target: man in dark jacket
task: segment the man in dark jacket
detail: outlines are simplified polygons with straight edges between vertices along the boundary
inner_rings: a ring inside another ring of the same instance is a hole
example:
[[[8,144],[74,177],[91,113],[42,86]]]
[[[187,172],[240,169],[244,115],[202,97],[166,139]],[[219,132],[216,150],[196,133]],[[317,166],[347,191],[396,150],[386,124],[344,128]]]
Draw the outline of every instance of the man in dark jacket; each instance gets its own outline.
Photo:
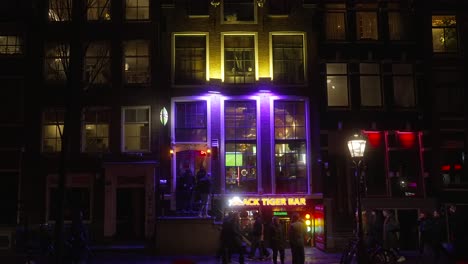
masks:
[[[269,257],[269,253],[266,248],[264,242],[264,226],[262,218],[260,213],[256,213],[255,216],[255,220],[251,234],[251,244],[252,242],[249,258],[254,260],[257,249],[259,250],[259,259],[265,259]]]
[[[383,210],[384,218],[385,216],[383,227],[383,248],[390,250],[394,253],[396,257],[398,262],[402,262],[407,259],[403,256],[399,256],[399,237],[398,233],[400,229],[399,224],[394,215],[393,210]]]
[[[278,252],[279,252],[281,264],[284,264],[285,256],[285,243],[284,232],[283,228],[280,223],[278,217],[273,217],[272,220],[269,231],[270,237],[270,245],[273,252],[273,264],[277,264],[277,260]]]
[[[289,238],[291,250],[292,258],[292,264],[305,264],[305,253],[304,249],[306,232],[306,227],[303,221],[299,217],[298,213],[294,213],[291,219],[291,224],[289,230]]]

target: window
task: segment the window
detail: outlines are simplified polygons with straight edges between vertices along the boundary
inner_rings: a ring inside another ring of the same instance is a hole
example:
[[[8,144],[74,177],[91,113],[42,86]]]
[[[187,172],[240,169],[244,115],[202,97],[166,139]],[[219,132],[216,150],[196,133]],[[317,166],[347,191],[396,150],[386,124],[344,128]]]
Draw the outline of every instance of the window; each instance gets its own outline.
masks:
[[[445,16],[432,16],[432,32],[433,52],[439,53],[450,52],[456,52],[458,48],[457,32],[456,23],[456,17],[447,15]]]
[[[145,84],[149,83],[150,77],[149,51],[149,46],[147,41],[142,40],[126,41],[125,44],[125,52],[124,50],[125,58],[125,82],[128,84]]]
[[[255,83],[255,35],[224,35],[224,82],[229,83],[236,84]]]
[[[49,6],[48,17],[49,21],[67,21],[71,20],[72,14],[72,0],[49,0]]]
[[[370,196],[387,196],[387,176],[385,163],[386,159],[385,133],[381,131],[366,131],[367,143],[365,151],[365,169],[363,172],[363,177],[365,180],[367,189],[366,190],[366,194]]]
[[[109,134],[110,114],[110,110],[106,109],[89,109],[84,112],[84,117],[83,138],[84,136],[83,145],[83,150],[86,152],[105,152],[109,150]]]
[[[110,62],[110,51],[108,43],[104,42],[94,42],[87,45],[84,66],[84,79],[85,83],[90,84],[97,84],[110,83],[111,79]]]
[[[65,81],[68,76],[69,64],[70,49],[68,44],[50,43],[46,45],[45,64],[45,79],[52,81]]]
[[[111,18],[110,12],[111,4],[111,0],[87,0],[87,19],[91,21],[95,21],[100,20],[98,21],[110,20]]]
[[[207,36],[203,35],[176,35],[175,38],[174,79],[174,83],[182,85],[198,84],[202,84],[206,82],[206,71],[207,67],[206,63],[207,61],[206,57],[207,53],[206,50]]]
[[[256,10],[256,5],[254,4],[254,0],[224,0],[222,5],[223,11],[223,19],[224,23],[250,23],[255,22],[256,18],[255,14]]]
[[[60,152],[62,148],[62,136],[64,124],[64,111],[59,109],[51,109],[43,112],[43,126],[42,137],[43,141],[42,148],[43,152]]]
[[[207,105],[206,101],[194,101],[192,102],[177,102],[175,105],[176,116],[175,133],[175,138],[177,142],[207,142]]]
[[[413,78],[413,68],[411,64],[392,64],[393,82],[393,89],[394,103],[396,107],[401,107],[406,108],[415,106],[415,92]]]
[[[329,107],[349,106],[348,91],[348,83],[347,68],[347,64],[343,63],[327,63],[326,66],[327,98]]]
[[[291,9],[291,1],[289,0],[269,0],[268,2],[268,6],[269,14],[272,15],[287,15],[290,13]]]
[[[325,31],[327,40],[346,40],[346,25],[345,21],[346,17],[346,8],[345,4],[330,4],[326,6],[325,21],[325,25],[326,29]]]
[[[195,1],[187,1],[187,14],[190,16],[209,16],[209,14],[210,4],[211,0],[199,0]]]
[[[374,5],[358,4],[357,7],[359,11],[356,12],[357,38],[359,40],[378,40],[377,13],[368,9],[373,9],[377,8]]]
[[[22,54],[23,52],[23,43],[21,38],[17,36],[0,36],[0,54],[11,55],[15,55]]]
[[[226,180],[226,191],[229,193],[244,192],[257,192],[257,147],[256,142],[257,128],[256,101],[225,101],[224,118],[225,116],[225,158]]]
[[[388,24],[389,40],[404,40],[408,38],[408,34],[407,36],[409,26],[407,22],[408,20],[407,14],[403,12],[401,8],[399,3],[388,3]]]
[[[361,106],[382,106],[381,78],[380,80],[380,65],[373,63],[360,63],[360,88],[361,102]]]
[[[150,151],[150,107],[126,107],[123,109],[123,113],[124,127],[123,131],[124,147],[124,152],[141,151]]]
[[[300,84],[304,83],[304,58],[303,35],[272,35],[273,61],[273,79],[275,83],[282,84]]]
[[[308,189],[307,178],[307,162],[306,131],[306,115],[305,102],[297,101],[284,101],[276,100],[274,103],[274,120],[275,156],[275,173],[276,193],[282,194],[287,193],[307,193]]]
[[[126,0],[125,13],[125,18],[128,20],[148,20],[149,18],[149,12],[150,8],[149,4],[149,0]]]
[[[465,102],[465,88],[461,85],[463,77],[463,74],[457,71],[452,71],[439,69],[434,73],[435,85],[435,90],[436,108],[439,113],[448,114],[452,115],[455,114],[462,115],[464,110]]]

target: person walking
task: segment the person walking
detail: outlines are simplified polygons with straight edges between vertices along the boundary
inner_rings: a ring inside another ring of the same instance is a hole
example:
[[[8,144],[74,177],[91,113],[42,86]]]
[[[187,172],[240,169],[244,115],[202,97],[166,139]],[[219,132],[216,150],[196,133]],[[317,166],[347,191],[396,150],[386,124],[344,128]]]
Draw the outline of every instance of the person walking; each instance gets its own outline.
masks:
[[[279,218],[275,216],[275,217],[272,218],[272,222],[269,229],[270,241],[270,246],[272,250],[273,260],[273,264],[277,264],[277,260],[278,254],[279,252],[280,258],[280,264],[284,264],[285,256],[285,241],[284,232],[283,228],[280,223]]]
[[[444,235],[444,224],[440,216],[440,214],[438,210],[434,210],[433,213],[432,218],[430,221],[430,226],[428,232],[428,240],[431,250],[433,254],[434,263],[438,263],[441,257],[441,253],[444,252],[442,245],[442,243]]]
[[[418,228],[420,233],[419,246],[419,253],[421,257],[424,253],[426,247],[429,246],[429,240],[430,236],[429,235],[430,217],[427,212],[422,211],[419,215],[418,220]]]
[[[292,257],[292,264],[305,264],[305,256],[304,245],[306,233],[306,227],[304,223],[300,218],[298,213],[293,213],[291,220],[291,224],[289,230],[289,238]]]
[[[383,225],[383,247],[388,250],[392,251],[395,256],[396,256],[397,262],[402,262],[406,260],[405,256],[400,256],[399,251],[399,242],[398,233],[400,229],[399,224],[394,215],[393,210],[384,210],[383,213],[384,217],[385,217]]]
[[[258,248],[259,251],[259,259],[263,260],[269,257],[269,253],[266,248],[264,242],[264,225],[263,220],[261,215],[258,211],[255,215],[255,222],[254,222],[251,234],[251,248],[249,256],[249,259],[255,259],[255,255]]]
[[[200,217],[208,218],[212,217],[208,214],[209,203],[209,199],[211,191],[211,179],[210,174],[206,173],[203,166],[197,174],[197,190],[200,196],[200,207],[198,215]]]
[[[82,264],[86,263],[90,252],[89,247],[89,238],[87,230],[83,222],[83,215],[82,211],[78,210],[74,214],[72,221],[71,230],[71,237],[70,241],[71,247],[71,256],[73,264]]]
[[[224,219],[221,232],[221,244],[220,253],[222,260],[222,264],[227,264],[231,263],[231,259],[234,252],[237,252],[239,255],[238,261],[240,264],[244,264],[244,252],[245,248],[243,242],[242,235],[240,229],[240,224],[239,222],[240,218],[238,212],[232,212]]]

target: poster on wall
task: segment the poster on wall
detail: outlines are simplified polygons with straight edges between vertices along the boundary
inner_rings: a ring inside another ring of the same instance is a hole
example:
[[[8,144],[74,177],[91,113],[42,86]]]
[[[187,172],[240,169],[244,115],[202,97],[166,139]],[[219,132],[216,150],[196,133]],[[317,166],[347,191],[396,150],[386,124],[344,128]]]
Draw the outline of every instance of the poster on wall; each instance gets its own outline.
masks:
[[[325,209],[324,205],[320,204],[314,207],[314,241],[315,247],[321,250],[325,250],[326,248],[326,238],[324,225],[325,221]]]

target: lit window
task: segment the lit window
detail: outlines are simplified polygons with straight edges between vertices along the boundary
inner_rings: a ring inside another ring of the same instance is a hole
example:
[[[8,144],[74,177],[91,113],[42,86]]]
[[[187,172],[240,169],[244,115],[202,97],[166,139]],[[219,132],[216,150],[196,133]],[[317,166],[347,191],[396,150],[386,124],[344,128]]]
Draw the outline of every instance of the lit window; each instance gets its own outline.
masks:
[[[175,39],[174,82],[176,84],[188,85],[193,84],[202,84],[206,82],[206,42],[207,37],[204,35],[200,36],[192,35],[176,35]]]
[[[72,0],[49,0],[49,6],[48,17],[49,21],[67,21],[71,20],[72,14]]]
[[[396,107],[400,107],[404,108],[413,107],[415,106],[415,92],[413,78],[413,68],[411,64],[392,64],[393,80],[393,84],[394,102]]]
[[[123,134],[123,152],[146,151],[150,151],[150,107],[125,107],[123,110],[123,119],[124,123]]]
[[[16,36],[0,36],[0,54],[15,55],[22,54],[23,52],[23,45],[22,40],[20,37]]]
[[[343,63],[326,63],[326,76],[327,90],[328,106],[330,107],[349,106],[348,91],[348,83],[347,68],[347,64]]]
[[[306,109],[305,102],[299,101],[280,101],[278,100],[274,102],[274,120],[275,156],[275,171],[276,193],[307,193],[308,189],[307,178],[307,173],[306,120]]]
[[[87,0],[87,19],[89,20],[98,21],[111,20],[110,10],[111,6],[111,1],[109,0]]]
[[[273,61],[273,79],[275,83],[284,84],[300,84],[304,83],[304,58],[303,35],[272,35]]]
[[[360,88],[361,102],[361,106],[382,106],[381,78],[380,80],[380,65],[373,63],[360,63]]]
[[[125,57],[124,64],[125,76],[125,80],[127,84],[145,84],[149,83],[150,79],[149,46],[147,41],[139,40],[129,41],[125,43],[125,52],[124,50]]]
[[[126,0],[125,12],[125,16],[127,20],[148,20],[149,18],[149,12],[150,8],[149,4],[149,0]]]
[[[457,32],[456,21],[456,16],[432,16],[432,36],[433,52],[441,53],[446,52],[456,52],[458,48]]]
[[[64,111],[59,109],[51,109],[43,112],[43,121],[42,140],[43,138],[42,147],[42,152],[60,152],[62,148],[62,136],[64,124]]]
[[[110,66],[110,53],[109,44],[102,42],[95,42],[89,44],[86,50],[86,53],[84,65],[84,79],[85,83],[90,84],[96,84],[109,83],[111,75]]]
[[[236,84],[253,83],[255,82],[255,35],[224,35],[224,82]]]
[[[207,105],[206,101],[194,101],[192,102],[177,102],[175,105],[176,116],[175,133],[175,140],[178,142],[207,142]]]
[[[84,137],[83,144],[83,150],[86,152],[105,152],[109,150],[109,131],[110,115],[110,111],[106,109],[89,109],[84,112],[83,137]]]
[[[345,21],[346,15],[345,4],[330,4],[326,6],[327,11],[325,15],[325,25],[326,29],[325,31],[327,40],[346,40],[346,26]]]
[[[358,4],[357,8],[361,10],[361,11],[356,12],[357,37],[358,40],[378,40],[378,35],[377,12],[368,10],[376,8],[372,5]]]
[[[230,193],[241,192],[248,192],[252,193],[257,192],[257,147],[256,140],[257,130],[256,101],[225,101],[224,117],[225,119],[225,158],[226,180],[226,192]]]
[[[70,49],[68,44],[60,43],[50,43],[46,45],[45,64],[45,79],[51,81],[64,81],[68,78],[69,63]]]
[[[256,9],[256,5],[254,4],[254,0],[224,0],[222,5],[223,11],[223,19],[224,23],[250,23],[255,22],[256,17],[255,15]]]

